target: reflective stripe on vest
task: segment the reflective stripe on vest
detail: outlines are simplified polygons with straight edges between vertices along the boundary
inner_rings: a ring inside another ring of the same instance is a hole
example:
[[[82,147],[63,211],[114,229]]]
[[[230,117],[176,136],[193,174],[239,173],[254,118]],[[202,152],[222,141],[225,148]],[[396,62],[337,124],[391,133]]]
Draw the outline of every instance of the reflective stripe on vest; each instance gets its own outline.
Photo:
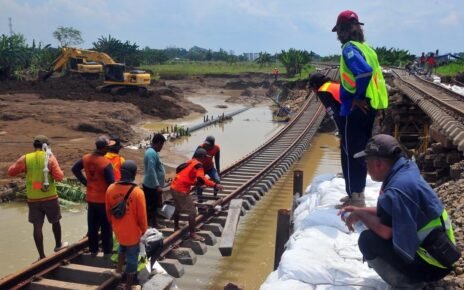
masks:
[[[27,198],[33,200],[38,200],[46,198],[57,195],[57,193],[54,179],[49,172],[49,186],[47,191],[42,191],[42,188],[44,180],[44,176],[45,156],[46,152],[42,151],[37,151],[25,155],[26,169],[26,190]]]
[[[318,89],[318,92],[329,92],[338,103],[341,103],[340,98],[340,84],[329,81],[325,83]]]
[[[366,91],[366,97],[370,99],[371,106],[375,109],[384,109],[388,107],[388,94],[386,88],[385,81],[375,51],[366,44],[354,41],[350,41],[350,43],[358,48],[361,52],[366,61],[372,69],[372,76]],[[340,66],[341,84],[345,90],[352,94],[356,94],[356,84],[354,75],[346,64],[342,53],[340,60]]]
[[[421,243],[423,242],[430,232],[438,227],[442,227],[441,220],[439,216],[438,218],[434,219],[428,223],[417,232],[418,237]],[[434,258],[423,248],[420,246],[416,253],[427,263],[437,267],[446,269],[447,268],[440,263]],[[448,237],[455,245],[455,239],[453,231],[451,222],[445,209],[441,216],[443,219]]]

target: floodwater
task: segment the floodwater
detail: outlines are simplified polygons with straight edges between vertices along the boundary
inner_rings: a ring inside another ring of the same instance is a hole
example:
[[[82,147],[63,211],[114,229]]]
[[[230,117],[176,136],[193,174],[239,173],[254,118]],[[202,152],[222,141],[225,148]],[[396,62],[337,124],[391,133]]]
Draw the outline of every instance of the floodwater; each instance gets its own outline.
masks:
[[[291,208],[293,188],[293,170],[303,170],[303,186],[310,184],[312,178],[320,174],[330,173],[334,174],[341,172],[339,146],[338,138],[330,134],[319,134],[313,141],[311,146],[300,159],[257,204],[254,208],[241,219],[236,237],[232,256],[221,258],[218,247],[219,243],[212,247],[208,247],[208,252],[203,256],[199,256],[195,266],[188,266],[184,265],[186,272],[182,278],[176,280],[180,289],[223,289],[228,282],[233,282],[247,289],[258,289],[268,275],[273,270],[275,237],[277,214],[278,209]]]
[[[176,139],[166,143],[161,153],[161,157],[166,166],[175,167],[190,158],[198,145],[202,143],[207,135],[214,135],[221,148],[221,168],[227,167],[258,147],[282,128],[284,124],[272,122],[272,112],[268,105],[259,105],[233,117],[233,120],[201,129],[192,133],[192,136]],[[17,271],[29,265],[39,258],[32,237],[32,226],[28,221],[28,210],[25,202],[12,202],[10,203],[0,203],[0,277]],[[73,243],[81,239],[87,232],[86,209],[85,204],[68,209],[62,208],[62,223],[63,240]],[[207,109],[209,115],[222,115],[223,112],[228,113],[244,107],[243,105],[225,103],[226,96],[191,97],[191,101],[201,105]],[[164,127],[176,124],[189,126],[203,122],[203,115],[198,114],[182,120],[170,120],[143,125],[146,130],[159,130]],[[46,255],[53,253],[54,241],[51,226],[48,222],[44,222],[44,244]],[[227,105],[225,109],[217,108],[218,105]],[[140,150],[140,154],[144,154],[144,150]]]

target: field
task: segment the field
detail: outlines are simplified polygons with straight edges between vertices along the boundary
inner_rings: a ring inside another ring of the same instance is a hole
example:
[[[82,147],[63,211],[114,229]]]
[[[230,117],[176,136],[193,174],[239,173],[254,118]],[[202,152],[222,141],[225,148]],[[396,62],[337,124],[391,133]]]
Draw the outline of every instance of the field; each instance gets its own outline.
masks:
[[[464,71],[464,62],[456,62],[447,65],[441,66],[436,69],[436,73],[440,75],[447,76],[455,76],[460,73],[463,73]]]
[[[141,66],[143,67],[140,68],[150,70],[154,73],[155,79],[159,78],[192,76],[197,75],[236,75],[244,73],[267,73],[271,75],[276,66],[283,78],[285,78],[286,70],[284,66],[280,63],[274,64],[267,66],[261,66],[253,62],[243,62],[229,63],[220,61],[208,62],[202,62],[186,61],[184,62],[171,62],[166,64]],[[302,78],[307,78],[309,73],[315,70],[312,66],[309,65],[304,67],[300,76],[295,76],[289,80],[294,80]]]

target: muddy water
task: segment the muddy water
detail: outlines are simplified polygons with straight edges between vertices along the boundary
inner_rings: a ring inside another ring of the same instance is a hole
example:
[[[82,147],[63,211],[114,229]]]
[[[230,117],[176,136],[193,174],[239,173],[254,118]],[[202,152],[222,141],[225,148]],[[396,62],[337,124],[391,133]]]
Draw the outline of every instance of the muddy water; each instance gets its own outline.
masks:
[[[197,263],[194,267],[185,265],[186,273],[182,278],[177,280],[178,286],[182,289],[221,289],[229,282],[233,282],[242,286],[246,289],[258,289],[269,273],[273,270],[275,237],[277,210],[283,208],[289,208],[292,202],[293,170],[302,170],[304,174],[304,186],[308,185],[314,176],[326,173],[336,173],[341,171],[339,153],[338,140],[334,135],[322,134],[315,138],[310,149],[306,151],[302,157],[273,188],[270,192],[268,192],[258,204],[241,219],[234,246],[232,257],[221,258],[217,245],[213,247],[209,247],[206,255],[198,257]]]
[[[221,167],[225,168],[253,150],[275,134],[284,125],[272,122],[272,113],[268,105],[261,105],[249,109],[243,113],[235,116],[232,121],[204,128],[193,133],[191,137],[178,139],[166,143],[161,155],[162,160],[169,166],[174,167],[191,157],[196,147],[204,140],[207,135],[214,135],[221,148]],[[27,266],[38,258],[32,236],[32,226],[27,220],[28,210],[25,202],[14,202],[4,204],[0,202],[0,278]],[[84,237],[87,230],[86,212],[85,205],[70,209],[62,209],[62,222],[63,240],[73,243]],[[208,114],[216,116],[243,108],[242,104],[225,104],[225,96],[211,96],[207,97],[194,97],[190,100],[208,109]],[[158,122],[145,124],[145,129],[154,130],[176,124],[188,126],[199,123],[203,120],[203,115],[198,114],[182,120],[169,120],[162,123]],[[53,235],[51,229],[51,225],[45,222],[44,227],[44,244],[46,254],[51,254],[54,247]],[[225,109],[217,108],[218,105],[228,105]],[[140,150],[142,156],[144,151]]]

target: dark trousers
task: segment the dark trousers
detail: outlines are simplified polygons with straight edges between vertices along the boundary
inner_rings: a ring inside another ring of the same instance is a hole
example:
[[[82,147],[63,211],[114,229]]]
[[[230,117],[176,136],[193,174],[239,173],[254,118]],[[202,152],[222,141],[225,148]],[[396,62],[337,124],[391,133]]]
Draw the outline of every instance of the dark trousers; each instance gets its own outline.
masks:
[[[444,269],[436,267],[427,263],[416,254],[415,258],[411,263],[407,263],[395,252],[393,245],[392,240],[385,240],[370,230],[366,230],[361,233],[358,242],[359,248],[366,260],[372,260],[376,258],[381,258],[393,267],[410,278],[413,282],[429,282],[436,281],[441,279],[451,272],[451,269]]]
[[[151,225],[156,224],[156,209],[161,208],[162,206],[162,195],[157,192],[156,189],[148,187],[144,185],[143,184],[143,189],[146,203],[147,219],[148,225]]]
[[[89,248],[91,253],[98,253],[99,243],[98,234],[101,228],[101,237],[103,250],[104,254],[112,254],[112,229],[110,224],[107,219],[105,207],[105,204],[95,203],[88,202],[88,213],[87,217],[88,227],[88,232]]]
[[[351,197],[353,192],[363,192],[366,184],[367,168],[364,158],[353,158],[353,155],[365,149],[367,142],[372,136],[372,130],[377,111],[371,107],[367,115],[358,108],[355,108],[349,115],[340,119],[341,151],[341,156],[342,170],[345,180],[346,193]]]

